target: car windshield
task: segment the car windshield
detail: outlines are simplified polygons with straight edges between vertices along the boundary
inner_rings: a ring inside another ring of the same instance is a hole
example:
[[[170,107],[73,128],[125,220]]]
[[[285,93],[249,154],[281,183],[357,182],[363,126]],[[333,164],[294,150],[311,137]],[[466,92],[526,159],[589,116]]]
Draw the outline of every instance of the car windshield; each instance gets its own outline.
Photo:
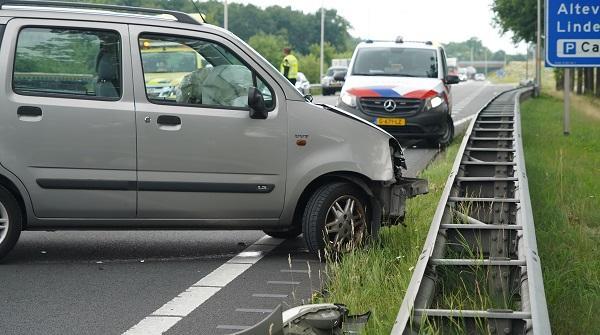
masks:
[[[430,49],[387,47],[359,48],[352,74],[355,75],[380,76],[399,76],[414,77],[437,78],[438,74],[436,50]]]

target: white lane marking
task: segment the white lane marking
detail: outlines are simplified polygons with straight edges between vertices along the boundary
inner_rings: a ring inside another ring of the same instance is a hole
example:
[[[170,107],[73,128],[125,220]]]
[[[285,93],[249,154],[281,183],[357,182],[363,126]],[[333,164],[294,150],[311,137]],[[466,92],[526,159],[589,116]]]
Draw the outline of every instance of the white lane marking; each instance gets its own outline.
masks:
[[[252,263],[240,264],[235,264],[225,263],[203,278],[191,287],[204,287],[208,286],[215,287],[224,287],[228,284],[239,275],[244,272],[248,269],[253,265]]]
[[[201,305],[228,284],[247,270],[268,253],[284,241],[283,239],[276,239],[268,236],[264,236],[256,242],[191,286],[174,298],[162,306],[125,332],[124,335],[153,335],[163,334]]]
[[[461,125],[466,122],[467,122],[476,117],[476,115],[473,115],[466,117],[459,120],[455,122],[454,121],[454,126],[457,127]]]
[[[452,116],[456,115],[463,111],[479,94],[489,85],[489,83],[485,83],[485,84],[481,86],[475,91],[464,99],[462,100],[454,106],[453,107]]]
[[[267,281],[267,284],[276,285],[298,285],[301,283],[297,281]]]
[[[158,333],[160,330],[160,333],[166,332],[169,329],[182,319],[182,317],[168,317],[166,316],[162,317],[157,316],[150,318],[146,318],[129,330],[127,332],[128,335],[146,335],[148,329],[152,329]]]
[[[252,297],[265,298],[286,298],[289,296],[286,294],[262,294],[258,293],[260,294],[252,294]]]
[[[192,286],[164,305],[151,314],[151,316],[171,316],[184,317],[188,315],[200,305],[211,297],[222,288],[218,287],[198,287]]]
[[[247,308],[236,308],[235,310],[236,312],[247,313],[271,313],[275,310],[273,309],[265,309]]]
[[[245,330],[250,328],[252,326],[247,326],[229,325],[219,325],[215,328],[219,329],[230,330]]]
[[[309,274],[310,272],[309,270],[291,269],[281,269],[280,272],[285,273],[298,273]]]

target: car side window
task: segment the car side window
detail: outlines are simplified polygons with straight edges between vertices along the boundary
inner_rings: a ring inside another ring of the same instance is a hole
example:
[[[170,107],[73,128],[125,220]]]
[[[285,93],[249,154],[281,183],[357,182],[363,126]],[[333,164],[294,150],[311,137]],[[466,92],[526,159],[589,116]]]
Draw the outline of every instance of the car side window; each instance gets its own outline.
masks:
[[[13,89],[17,94],[28,95],[54,96],[87,99],[117,100],[122,96],[121,53],[121,41],[120,34],[115,31],[74,28],[26,27],[19,32],[15,55],[13,79]]]
[[[248,91],[250,87],[257,87],[263,95],[267,109],[273,108],[274,102],[272,91],[264,81],[260,78],[231,51],[219,44],[201,39],[153,34],[142,34],[139,39],[139,44],[144,75],[146,94],[150,102],[183,105],[201,106],[219,108],[248,109]]]

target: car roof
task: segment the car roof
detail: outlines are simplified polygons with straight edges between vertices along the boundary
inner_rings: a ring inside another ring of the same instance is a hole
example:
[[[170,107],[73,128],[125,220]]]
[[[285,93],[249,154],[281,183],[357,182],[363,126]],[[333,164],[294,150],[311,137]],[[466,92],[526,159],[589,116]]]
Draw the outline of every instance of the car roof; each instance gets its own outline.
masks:
[[[11,18],[24,18],[68,20],[124,24],[132,24],[154,26],[169,28],[179,28],[203,31],[210,30],[218,30],[225,33],[232,34],[229,32],[219,27],[200,22],[196,16],[174,11],[162,11],[158,10],[155,14],[147,14],[141,11],[142,15],[131,11],[119,11],[119,6],[114,6],[116,10],[110,10],[90,8],[70,8],[58,6],[45,6],[41,0],[39,5],[27,5],[17,1],[14,4],[9,1],[3,5],[1,0],[0,17]],[[148,10],[146,9],[140,8],[140,10]]]
[[[436,50],[439,46],[425,42],[408,42],[410,41],[399,43],[392,41],[368,41],[366,42],[361,42],[356,48],[376,48],[380,47],[399,48],[414,48],[425,49]]]

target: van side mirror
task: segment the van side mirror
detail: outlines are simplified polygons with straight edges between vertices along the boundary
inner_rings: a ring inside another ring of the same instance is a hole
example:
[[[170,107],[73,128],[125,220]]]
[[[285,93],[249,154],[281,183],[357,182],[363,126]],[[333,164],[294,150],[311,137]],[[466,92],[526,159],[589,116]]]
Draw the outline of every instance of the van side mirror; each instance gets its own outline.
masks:
[[[250,118],[255,119],[265,119],[268,117],[268,113],[266,109],[264,98],[261,92],[255,87],[250,87],[248,91],[248,105],[250,109]]]
[[[339,81],[345,81],[346,75],[347,75],[347,71],[342,71],[340,72],[335,72],[333,78],[334,80]]]
[[[447,75],[445,79],[446,83],[451,85],[452,84],[458,84],[460,81],[459,77],[456,75]]]

